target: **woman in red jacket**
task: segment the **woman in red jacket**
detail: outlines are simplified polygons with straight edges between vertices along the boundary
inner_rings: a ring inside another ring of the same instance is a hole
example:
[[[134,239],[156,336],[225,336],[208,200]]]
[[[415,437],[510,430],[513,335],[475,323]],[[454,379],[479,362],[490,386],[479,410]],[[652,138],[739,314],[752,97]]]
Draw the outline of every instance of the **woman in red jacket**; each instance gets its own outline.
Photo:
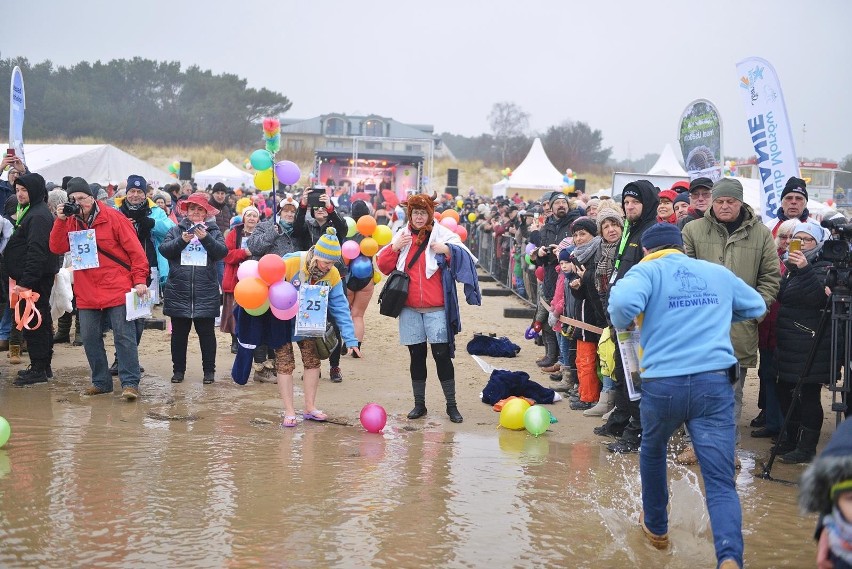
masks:
[[[223,296],[223,305],[220,323],[220,330],[231,335],[232,340],[230,353],[237,354],[237,340],[235,332],[235,321],[233,313],[234,305],[234,297],[233,292],[237,282],[237,271],[240,265],[246,260],[253,258],[253,254],[247,246],[248,237],[252,234],[260,219],[260,212],[255,206],[247,206],[242,213],[242,223],[234,226],[228,233],[224,241],[229,251],[224,259],[225,267],[222,284]]]

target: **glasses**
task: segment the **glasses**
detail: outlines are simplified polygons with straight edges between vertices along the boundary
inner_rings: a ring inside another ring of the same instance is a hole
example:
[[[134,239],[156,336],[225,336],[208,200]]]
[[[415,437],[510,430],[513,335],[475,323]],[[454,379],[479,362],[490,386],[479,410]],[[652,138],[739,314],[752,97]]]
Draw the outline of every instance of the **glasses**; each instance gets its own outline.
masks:
[[[804,243],[815,243],[816,241],[817,240],[811,237],[800,237],[802,238],[797,238]]]
[[[412,217],[417,216],[419,216],[428,217],[429,213],[425,210],[412,210],[411,215]]]
[[[713,195],[710,191],[706,191],[698,192],[700,191],[696,191],[694,192],[690,192],[690,197],[699,198],[709,198]]]

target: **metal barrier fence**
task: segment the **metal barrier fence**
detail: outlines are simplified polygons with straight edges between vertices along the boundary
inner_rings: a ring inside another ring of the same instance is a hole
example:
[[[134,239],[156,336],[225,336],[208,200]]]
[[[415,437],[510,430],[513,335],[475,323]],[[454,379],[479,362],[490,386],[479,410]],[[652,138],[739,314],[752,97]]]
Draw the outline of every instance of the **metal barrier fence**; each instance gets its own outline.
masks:
[[[478,263],[480,267],[494,278],[497,283],[511,291],[519,298],[532,306],[536,306],[538,301],[538,283],[533,271],[524,260],[527,241],[519,241],[510,235],[504,234],[496,238],[492,231],[487,231],[468,223],[463,223],[468,232],[467,246],[478,258]]]

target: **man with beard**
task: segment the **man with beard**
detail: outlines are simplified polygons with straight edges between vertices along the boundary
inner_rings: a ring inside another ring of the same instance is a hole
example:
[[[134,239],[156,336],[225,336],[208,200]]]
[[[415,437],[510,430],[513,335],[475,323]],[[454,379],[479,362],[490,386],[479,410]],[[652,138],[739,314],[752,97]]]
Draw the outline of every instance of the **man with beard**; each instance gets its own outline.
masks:
[[[689,187],[689,206],[686,217],[678,220],[677,226],[682,230],[686,224],[692,221],[703,218],[706,211],[709,208],[711,200],[711,190],[713,186],[713,181],[705,177],[700,177],[691,181]]]
[[[656,189],[652,183],[646,180],[640,180],[626,184],[622,193],[622,207],[625,212],[626,220],[621,240],[615,257],[613,276],[610,281],[610,288],[627,273],[629,269],[641,261],[644,255],[641,245],[641,238],[644,231],[655,224],[659,202]],[[619,453],[634,453],[639,451],[642,430],[639,405],[639,401],[630,401],[619,352],[615,351],[616,364],[614,369],[616,382],[614,392],[615,407],[606,424],[594,429],[595,434],[602,436],[614,436],[620,439],[606,446],[609,451]]]
[[[571,236],[570,228],[574,220],[581,216],[581,211],[576,208],[572,210],[569,205],[568,196],[560,192],[553,192],[550,197],[549,204],[551,215],[540,231],[541,244],[530,257],[535,256],[535,264],[544,267],[544,277],[541,298],[550,305],[554,296],[558,274],[555,268],[559,265],[557,246],[564,239]],[[542,325],[542,335],[546,349],[545,358],[536,362],[546,373],[554,373],[560,370],[559,359],[559,349],[555,333],[550,326]],[[544,320],[538,320],[545,324],[547,319],[545,315]]]
[[[781,205],[777,211],[778,219],[772,230],[772,236],[775,237],[779,227],[784,221],[791,219],[797,219],[804,223],[809,219],[810,214],[807,208],[808,194],[805,181],[799,178],[794,177],[790,177],[787,181],[784,189],[781,194]]]

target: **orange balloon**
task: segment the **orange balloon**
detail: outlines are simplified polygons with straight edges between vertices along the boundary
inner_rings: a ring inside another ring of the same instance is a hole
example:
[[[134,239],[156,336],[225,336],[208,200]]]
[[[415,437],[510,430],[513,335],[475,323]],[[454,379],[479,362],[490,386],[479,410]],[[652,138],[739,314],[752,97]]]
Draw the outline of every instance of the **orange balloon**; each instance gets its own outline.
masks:
[[[370,237],[366,237],[361,241],[360,246],[361,253],[367,257],[371,257],[377,253],[379,249],[379,246],[376,240]]]
[[[441,219],[448,218],[446,217],[451,217],[458,223],[460,220],[459,213],[452,209],[444,210],[441,214]]]
[[[376,219],[368,215],[362,215],[358,220],[356,224],[356,228],[359,233],[366,237],[370,237],[375,230],[377,226]]]
[[[272,254],[267,254],[262,257],[258,263],[258,273],[263,281],[268,285],[275,283],[283,278],[286,272],[286,266],[283,260],[280,256]]]
[[[238,305],[246,309],[256,309],[263,305],[266,301],[268,297],[268,287],[262,279],[256,278],[241,279],[234,288],[234,298]]]

